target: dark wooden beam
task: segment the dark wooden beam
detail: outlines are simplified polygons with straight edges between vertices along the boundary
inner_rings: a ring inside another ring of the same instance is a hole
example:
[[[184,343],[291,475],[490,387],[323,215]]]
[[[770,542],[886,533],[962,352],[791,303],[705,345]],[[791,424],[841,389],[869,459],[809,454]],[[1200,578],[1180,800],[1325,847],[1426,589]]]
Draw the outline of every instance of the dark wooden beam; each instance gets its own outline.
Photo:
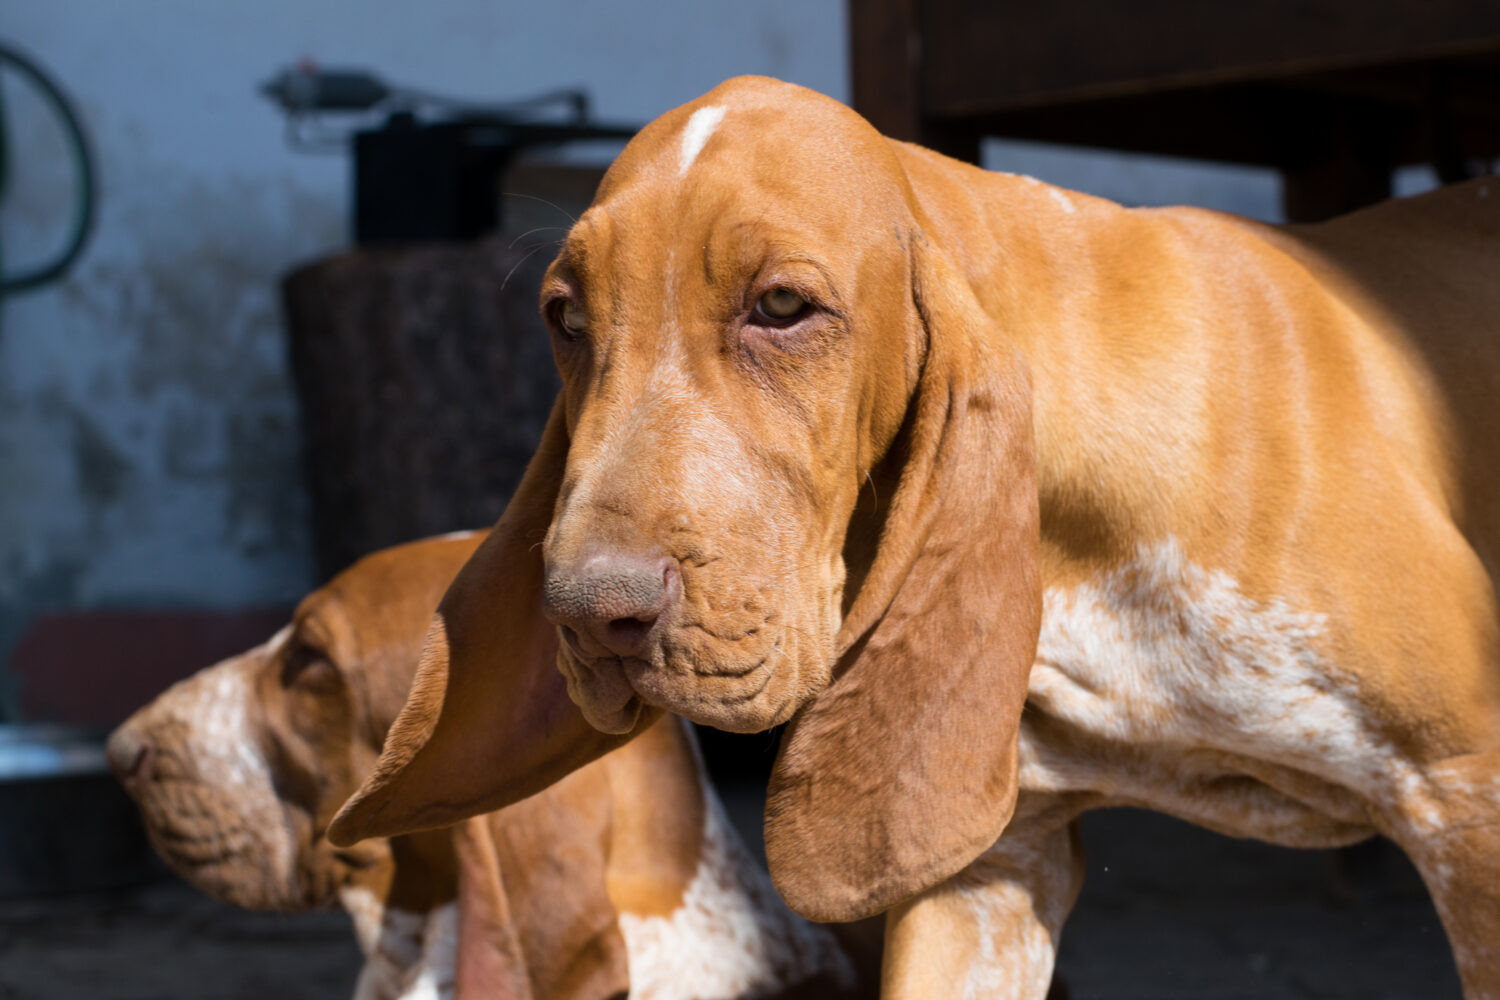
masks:
[[[993,0],[924,0],[921,8],[922,52],[920,97],[923,113],[942,118],[1076,99],[1275,78],[1320,71],[1500,49],[1500,3],[1465,0],[1257,0],[1253,4],[1207,0],[1049,0],[1045,3],[998,3]]]
[[[920,141],[923,132],[919,93],[920,42],[914,0],[849,0],[850,49],[852,106],[887,136],[909,141]]]
[[[1390,198],[1392,191],[1392,174],[1395,166],[1390,121],[1376,108],[1347,104],[1323,111],[1302,121],[1300,141],[1290,148],[1282,169],[1282,207],[1288,222],[1319,222]]]

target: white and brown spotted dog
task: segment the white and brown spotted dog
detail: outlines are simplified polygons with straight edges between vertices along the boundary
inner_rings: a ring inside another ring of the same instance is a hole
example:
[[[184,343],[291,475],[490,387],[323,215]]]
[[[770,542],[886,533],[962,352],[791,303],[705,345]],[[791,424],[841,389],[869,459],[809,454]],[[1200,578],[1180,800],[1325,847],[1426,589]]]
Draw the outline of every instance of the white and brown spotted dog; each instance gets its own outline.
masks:
[[[665,720],[641,739],[509,809],[444,830],[335,848],[322,837],[332,815],[373,765],[387,729],[406,698],[427,621],[449,581],[484,536],[473,533],[408,544],[369,556],[303,600],[290,625],[262,646],[208,668],[171,688],[117,729],[108,743],[109,760],[138,804],[157,850],[178,873],[210,895],[245,907],[296,910],[339,901],[351,915],[366,962],[355,993],[359,1000],[430,1000],[448,996],[532,998],[728,998],[845,994],[853,987],[853,966],[830,935],[787,912],[730,827],[702,769],[691,734],[676,720]]]
[[[1382,832],[1409,852],[1437,903],[1469,1000],[1500,1000],[1500,260],[1500,179],[1482,179],[1311,226],[1276,227],[1195,209],[1134,210],[888,140],[837,101],[776,81],[743,77],[657,119],[629,142],[565,241],[541,289],[564,387],[539,453],[493,534],[454,581],[434,621],[422,671],[371,782],[329,829],[339,843],[418,828],[510,802],[645,730],[662,710],[735,731],[788,722],[766,803],[766,845],[774,883],[795,910],[820,920],[887,914],[883,988],[888,998],[1040,997],[1083,870],[1071,823],[1083,810],[1122,803],[1157,809],[1230,834],[1307,847],[1349,843]]]

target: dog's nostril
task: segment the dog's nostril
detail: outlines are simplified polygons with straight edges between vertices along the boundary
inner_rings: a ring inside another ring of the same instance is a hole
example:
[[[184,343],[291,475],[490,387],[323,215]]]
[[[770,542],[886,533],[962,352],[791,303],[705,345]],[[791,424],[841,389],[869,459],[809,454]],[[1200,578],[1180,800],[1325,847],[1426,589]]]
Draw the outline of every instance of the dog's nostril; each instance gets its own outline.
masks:
[[[649,619],[638,617],[632,617],[620,618],[609,621],[606,627],[612,638],[624,640],[635,640],[643,638],[656,622],[656,616],[652,615]]]
[[[111,735],[106,745],[106,758],[111,768],[120,779],[150,780],[155,749],[150,741],[126,729],[118,729]]]

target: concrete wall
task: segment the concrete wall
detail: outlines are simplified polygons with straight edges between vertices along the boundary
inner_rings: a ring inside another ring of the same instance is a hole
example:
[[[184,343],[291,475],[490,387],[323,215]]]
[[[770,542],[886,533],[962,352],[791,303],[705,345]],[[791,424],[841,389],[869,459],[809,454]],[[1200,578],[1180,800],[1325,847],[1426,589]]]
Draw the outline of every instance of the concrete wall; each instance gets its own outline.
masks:
[[[847,54],[842,0],[759,0],[751,4],[706,4],[693,0],[559,0],[528,4],[472,0],[261,0],[245,2],[8,0],[0,10],[0,36],[23,47],[53,71],[77,100],[94,140],[102,175],[99,226],[85,259],[64,284],[0,304],[0,653],[21,622],[38,609],[109,606],[222,607],[288,601],[304,590],[311,576],[294,409],[278,326],[276,280],[289,266],[344,243],[348,165],[344,157],[299,155],[285,147],[281,117],[254,87],[297,58],[372,68],[389,79],[444,93],[500,99],[573,84],[589,88],[600,116],[642,122],[739,72],[766,72],[846,98]],[[987,163],[1135,203],[1196,202],[1270,218],[1276,212],[1276,179],[1265,172],[1204,167],[992,142]],[[0,223],[4,258],[13,266],[40,257],[66,223],[71,189],[65,151],[52,125],[10,76],[4,80],[16,175]]]
[[[343,156],[303,156],[286,148],[280,114],[255,92],[255,86],[298,58],[372,68],[388,79],[454,95],[501,100],[561,86],[587,86],[600,116],[642,122],[739,72],[776,74],[842,96],[846,63],[841,0],[771,0],[727,6],[664,0],[639,5],[592,0],[550,2],[287,0],[228,3],[144,0],[121,4],[68,0],[7,0],[0,9],[0,37],[23,48],[53,72],[75,98],[93,136],[101,172],[99,225],[87,254],[66,283],[0,304],[0,657],[24,620],[39,609],[96,606],[230,606],[291,600],[306,587],[311,574],[294,409],[279,330],[276,280],[290,266],[345,242],[348,163]],[[11,73],[3,77],[15,174],[0,223],[0,248],[10,269],[43,257],[66,227],[72,190],[66,151],[54,126]]]

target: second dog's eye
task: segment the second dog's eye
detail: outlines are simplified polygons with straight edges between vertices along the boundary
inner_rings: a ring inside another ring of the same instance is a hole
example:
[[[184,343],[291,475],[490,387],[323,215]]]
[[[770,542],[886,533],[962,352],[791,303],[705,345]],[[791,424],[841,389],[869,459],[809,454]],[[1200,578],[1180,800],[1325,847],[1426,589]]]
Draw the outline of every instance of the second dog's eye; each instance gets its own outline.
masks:
[[[282,670],[282,682],[285,687],[295,686],[315,691],[327,691],[340,685],[342,681],[338,670],[325,653],[305,643],[294,641],[283,655]]]
[[[761,296],[756,305],[756,310],[760,316],[774,324],[783,324],[794,319],[804,311],[808,305],[807,300],[792,290],[784,288],[774,288]]]

